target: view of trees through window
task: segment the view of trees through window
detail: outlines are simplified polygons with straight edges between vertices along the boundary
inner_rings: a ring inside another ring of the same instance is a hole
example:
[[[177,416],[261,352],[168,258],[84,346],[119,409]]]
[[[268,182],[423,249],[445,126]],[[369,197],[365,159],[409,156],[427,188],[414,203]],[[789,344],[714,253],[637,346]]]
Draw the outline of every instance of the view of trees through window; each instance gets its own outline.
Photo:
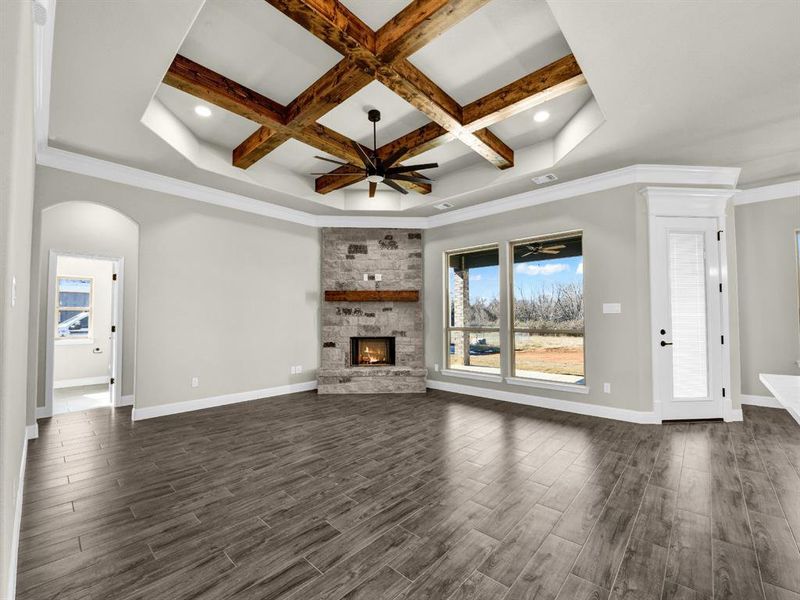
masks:
[[[512,286],[514,301],[513,327],[514,351],[514,376],[568,383],[584,384],[584,312],[582,239],[579,233],[567,236],[515,243],[512,247],[514,262]]]

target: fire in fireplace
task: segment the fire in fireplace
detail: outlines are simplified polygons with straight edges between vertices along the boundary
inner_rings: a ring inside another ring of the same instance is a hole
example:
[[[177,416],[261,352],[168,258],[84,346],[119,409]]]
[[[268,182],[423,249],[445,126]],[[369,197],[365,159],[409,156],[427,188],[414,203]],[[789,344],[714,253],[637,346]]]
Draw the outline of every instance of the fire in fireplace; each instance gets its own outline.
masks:
[[[395,337],[351,337],[351,366],[382,366],[395,364]]]

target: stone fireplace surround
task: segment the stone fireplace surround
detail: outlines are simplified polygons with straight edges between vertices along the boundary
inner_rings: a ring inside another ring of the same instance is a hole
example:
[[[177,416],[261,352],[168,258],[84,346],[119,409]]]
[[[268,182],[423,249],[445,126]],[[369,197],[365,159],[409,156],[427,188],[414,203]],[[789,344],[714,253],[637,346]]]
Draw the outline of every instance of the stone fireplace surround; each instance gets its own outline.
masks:
[[[401,229],[323,228],[321,234],[321,272],[323,296],[325,291],[376,291],[389,290],[420,291],[419,301],[409,302],[388,302],[380,301],[354,302],[322,300],[321,315],[321,359],[318,377],[318,394],[370,393],[420,393],[425,391],[426,370],[424,356],[422,286],[423,281],[422,258],[422,234],[421,230]],[[395,337],[395,366],[351,366],[351,337]]]

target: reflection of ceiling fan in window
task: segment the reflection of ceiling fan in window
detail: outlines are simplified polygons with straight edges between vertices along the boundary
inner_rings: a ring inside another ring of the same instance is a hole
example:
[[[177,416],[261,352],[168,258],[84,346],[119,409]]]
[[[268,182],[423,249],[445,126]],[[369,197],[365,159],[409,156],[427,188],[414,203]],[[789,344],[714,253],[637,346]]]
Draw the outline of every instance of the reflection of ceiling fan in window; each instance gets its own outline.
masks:
[[[369,198],[374,197],[378,183],[382,183],[403,194],[409,193],[395,182],[402,181],[421,183],[430,183],[430,178],[420,174],[412,175],[411,172],[438,167],[438,163],[431,163],[393,167],[394,163],[408,151],[406,147],[400,148],[384,159],[378,158],[376,139],[376,124],[381,118],[379,110],[373,109],[368,111],[368,118],[373,124],[373,149],[369,155],[358,142],[353,142],[353,146],[364,164],[363,170],[351,164],[316,155],[315,158],[343,166],[352,168],[351,173],[312,173],[312,175],[327,175],[350,176],[354,173],[363,172],[369,184]]]
[[[520,256],[523,258],[535,254],[559,255],[562,249],[567,247],[563,244],[548,245],[541,243],[525,245],[528,251]]]

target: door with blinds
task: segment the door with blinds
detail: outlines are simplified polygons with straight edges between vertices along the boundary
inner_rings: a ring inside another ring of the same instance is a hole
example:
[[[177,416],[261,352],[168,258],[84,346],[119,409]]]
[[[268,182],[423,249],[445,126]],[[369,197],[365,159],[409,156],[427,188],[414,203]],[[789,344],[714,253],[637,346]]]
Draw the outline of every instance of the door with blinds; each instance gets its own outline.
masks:
[[[654,230],[655,242],[651,266],[654,271],[653,326],[654,377],[663,420],[723,418],[722,337],[721,305],[722,297],[717,219],[704,217],[656,217]]]

